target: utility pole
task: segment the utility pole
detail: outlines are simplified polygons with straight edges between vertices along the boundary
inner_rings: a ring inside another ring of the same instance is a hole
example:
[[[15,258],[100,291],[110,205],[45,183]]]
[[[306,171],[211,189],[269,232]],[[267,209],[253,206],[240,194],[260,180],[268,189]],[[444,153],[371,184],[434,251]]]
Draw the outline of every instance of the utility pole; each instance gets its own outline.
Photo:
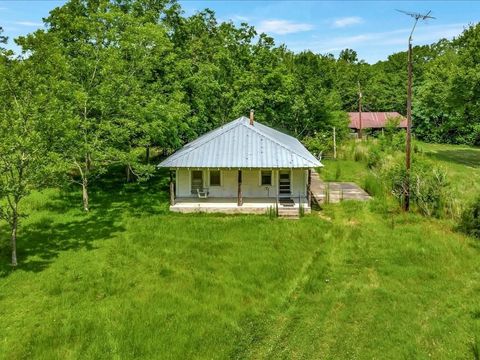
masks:
[[[408,40],[408,64],[407,68],[408,72],[407,97],[407,123],[406,146],[406,172],[404,202],[404,210],[409,212],[410,204],[410,179],[411,157],[411,135],[412,117],[411,119],[412,111],[412,96],[413,74],[413,60],[412,39],[414,31],[419,20],[436,19],[430,15],[431,11],[429,11],[425,14],[413,13],[400,10],[396,10],[413,18],[415,21]]]
[[[363,135],[362,124],[362,95],[360,83],[358,80],[359,99],[359,105],[358,103],[359,111],[359,139],[362,139]]]

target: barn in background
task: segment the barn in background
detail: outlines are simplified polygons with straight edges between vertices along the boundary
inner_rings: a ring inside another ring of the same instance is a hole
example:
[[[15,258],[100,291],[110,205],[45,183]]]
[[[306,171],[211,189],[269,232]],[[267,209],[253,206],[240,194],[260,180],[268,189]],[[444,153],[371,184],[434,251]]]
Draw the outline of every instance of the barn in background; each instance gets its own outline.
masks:
[[[362,130],[380,131],[386,127],[389,121],[395,121],[397,118],[399,122],[398,127],[399,128],[407,129],[407,119],[403,116],[397,112],[351,112],[348,113],[350,121],[349,123],[349,127],[354,133],[358,134]]]

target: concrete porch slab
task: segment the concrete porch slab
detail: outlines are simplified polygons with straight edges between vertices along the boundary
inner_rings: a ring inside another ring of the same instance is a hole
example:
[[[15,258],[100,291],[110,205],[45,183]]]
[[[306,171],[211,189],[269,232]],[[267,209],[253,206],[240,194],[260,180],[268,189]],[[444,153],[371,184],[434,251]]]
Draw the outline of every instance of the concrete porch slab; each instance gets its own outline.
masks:
[[[175,204],[170,206],[170,210],[173,212],[187,213],[196,212],[217,213],[237,214],[265,214],[269,208],[275,208],[276,199],[272,198],[243,198],[243,206],[237,206],[237,198],[209,198],[205,199],[191,198],[175,198]],[[306,201],[301,203],[303,204],[305,213],[309,213],[311,209],[307,205]],[[294,205],[287,208],[299,209],[298,199],[294,201]]]

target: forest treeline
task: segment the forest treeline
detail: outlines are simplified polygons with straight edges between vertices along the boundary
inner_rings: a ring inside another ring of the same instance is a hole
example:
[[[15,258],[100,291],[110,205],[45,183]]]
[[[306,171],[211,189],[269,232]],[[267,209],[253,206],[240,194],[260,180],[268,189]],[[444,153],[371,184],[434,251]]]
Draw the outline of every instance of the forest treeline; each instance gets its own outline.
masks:
[[[148,159],[152,147],[169,153],[203,133],[255,109],[257,120],[289,132],[301,139],[310,139],[325,136],[335,125],[339,138],[348,132],[346,111],[357,111],[359,84],[363,94],[363,110],[368,111],[397,111],[404,114],[406,105],[406,52],[392,54],[387,60],[371,65],[359,59],[354,50],[346,49],[337,56],[308,52],[294,53],[283,45],[276,45],[268,34],[258,34],[252,25],[218,21],[213,11],[207,9],[192,16],[185,16],[178,2],[167,0],[71,0],[54,10],[44,19],[45,27],[15,40],[22,50],[20,57],[6,49],[7,39],[0,33],[0,207],[0,217],[8,221],[14,238],[20,215],[18,204],[29,191],[63,178],[77,184],[83,195],[83,208],[89,210],[89,184],[112,164],[125,166],[127,177],[147,178],[155,169]],[[418,137],[428,141],[480,144],[480,25],[470,25],[457,39],[414,48],[414,130]]]

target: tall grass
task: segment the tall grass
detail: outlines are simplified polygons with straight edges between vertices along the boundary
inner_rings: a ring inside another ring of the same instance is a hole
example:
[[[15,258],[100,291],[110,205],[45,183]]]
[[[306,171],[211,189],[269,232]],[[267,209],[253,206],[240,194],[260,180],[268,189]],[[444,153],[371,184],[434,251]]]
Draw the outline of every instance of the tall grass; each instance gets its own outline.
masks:
[[[403,149],[404,134],[400,133],[388,133],[378,138],[367,142],[351,141],[340,147],[340,158],[353,161],[361,164],[366,168],[366,172],[357,180],[371,196],[381,199],[393,196],[398,201],[398,206],[402,208],[406,189],[406,176],[403,152],[398,149]],[[458,220],[462,211],[462,204],[456,198],[452,191],[447,171],[426,157],[420,147],[417,146],[418,152],[414,154],[410,178],[411,202],[414,208],[423,215],[448,218]],[[345,163],[341,170],[346,168]],[[341,166],[337,164],[337,169]]]
[[[379,198],[384,198],[386,193],[384,186],[381,181],[377,175],[373,173],[369,173],[365,178],[363,183],[363,187],[368,194],[372,196],[381,199]]]
[[[214,214],[173,214],[168,212],[168,180],[164,177],[141,184],[101,183],[91,191],[92,207],[90,215],[82,213],[76,192],[60,192],[54,189],[32,194],[26,203],[36,209],[24,222],[19,240],[20,268],[14,272],[7,266],[0,268],[0,359],[110,359],[114,358],[171,359],[331,358],[471,358],[473,334],[479,334],[480,324],[473,314],[478,314],[478,248],[471,246],[469,238],[452,232],[445,222],[400,212],[379,212],[384,203],[376,199],[369,203],[349,202],[323,206],[323,212],[303,216],[299,221],[289,222],[253,215],[225,216]],[[1,264],[8,264],[8,253],[2,253]],[[0,225],[0,236],[6,237],[7,229]]]

